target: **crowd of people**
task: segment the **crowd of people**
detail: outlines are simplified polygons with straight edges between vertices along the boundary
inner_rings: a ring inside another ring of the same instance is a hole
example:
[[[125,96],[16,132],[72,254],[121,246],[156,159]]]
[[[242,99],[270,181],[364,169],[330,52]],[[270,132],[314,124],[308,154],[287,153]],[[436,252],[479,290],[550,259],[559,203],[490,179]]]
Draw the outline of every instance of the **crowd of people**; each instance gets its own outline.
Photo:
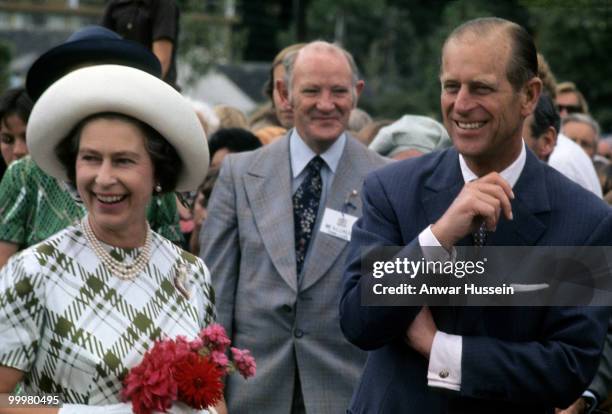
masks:
[[[400,257],[417,257],[433,245],[452,261],[456,246],[610,246],[612,240],[612,141],[603,138],[584,97],[572,82],[558,83],[525,28],[504,19],[484,18],[465,22],[449,34],[441,50],[441,121],[410,113],[396,120],[374,117],[357,107],[365,84],[349,51],[323,40],[292,45],[277,53],[263,89],[268,101],[250,115],[229,106],[211,107],[184,97],[176,84],[175,62],[178,10],[155,11],[166,17],[145,24],[130,1],[111,1],[102,26],[87,26],[38,58],[29,71],[24,86],[6,90],[0,98],[0,142],[4,165],[0,185],[0,393],[59,394],[65,404],[49,413],[130,413],[132,405],[121,399],[123,379],[157,340],[183,335],[190,339],[215,320],[223,326],[236,347],[250,349],[258,364],[254,378],[227,377],[223,401],[201,412],[236,413],[585,413],[604,408],[612,385],[612,321],[609,307],[555,307],[367,306],[361,293],[369,275],[362,264],[363,253],[385,246],[401,246]],[[168,409],[174,413],[192,412],[178,405]]]

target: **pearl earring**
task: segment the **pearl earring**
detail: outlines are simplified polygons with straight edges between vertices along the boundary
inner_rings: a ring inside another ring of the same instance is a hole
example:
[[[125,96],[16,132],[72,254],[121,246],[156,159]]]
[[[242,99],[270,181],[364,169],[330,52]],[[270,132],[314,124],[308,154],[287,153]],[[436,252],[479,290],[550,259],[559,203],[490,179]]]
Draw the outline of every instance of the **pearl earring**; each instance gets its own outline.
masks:
[[[162,187],[159,183],[155,185],[154,190],[155,192],[160,193],[162,191]]]

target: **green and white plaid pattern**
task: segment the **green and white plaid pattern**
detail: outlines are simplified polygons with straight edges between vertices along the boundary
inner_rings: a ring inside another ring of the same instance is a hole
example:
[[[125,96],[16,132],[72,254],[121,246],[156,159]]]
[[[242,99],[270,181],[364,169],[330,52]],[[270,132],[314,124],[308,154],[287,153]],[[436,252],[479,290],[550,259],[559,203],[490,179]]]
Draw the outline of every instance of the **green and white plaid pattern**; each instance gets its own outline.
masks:
[[[102,264],[87,243],[80,227],[75,224],[53,237],[14,256],[0,272],[0,365],[10,366],[26,372],[24,389],[26,393],[49,392],[62,394],[66,403],[98,405],[117,403],[122,386],[121,381],[129,369],[140,362],[145,351],[150,348],[156,339],[181,335],[192,338],[205,326],[214,321],[214,295],[211,287],[209,272],[201,260],[182,250],[153,232],[151,261],[138,277],[130,281],[125,281],[113,276]],[[175,273],[180,264],[187,266],[189,276],[185,286],[190,293],[190,299],[185,298],[175,287]],[[138,255],[138,249],[119,249],[104,245],[113,256],[129,263]]]
[[[76,202],[68,191],[57,180],[43,172],[30,157],[28,156],[13,162],[0,182],[0,240],[10,242],[18,245],[22,248],[28,247],[44,240],[63,229],[73,224],[85,215],[86,211],[83,205]],[[180,231],[178,214],[174,194],[169,193],[158,196],[154,196],[147,210],[147,217],[152,229],[171,241],[180,243],[184,240]]]

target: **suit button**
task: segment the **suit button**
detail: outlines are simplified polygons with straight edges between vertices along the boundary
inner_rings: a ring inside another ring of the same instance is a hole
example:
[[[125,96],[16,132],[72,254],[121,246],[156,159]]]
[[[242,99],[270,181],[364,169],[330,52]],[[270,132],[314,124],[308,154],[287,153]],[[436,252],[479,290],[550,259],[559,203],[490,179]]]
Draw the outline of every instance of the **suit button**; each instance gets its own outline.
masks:
[[[295,329],[294,331],[294,335],[296,338],[300,338],[304,336],[304,332],[300,329]]]
[[[439,375],[440,378],[444,378],[443,379],[448,377],[449,375],[449,374],[448,370],[443,370],[441,371],[440,371],[438,375]]]
[[[281,307],[281,309],[282,311],[287,313],[291,313],[293,309],[291,309],[293,308],[289,305],[286,304]]]

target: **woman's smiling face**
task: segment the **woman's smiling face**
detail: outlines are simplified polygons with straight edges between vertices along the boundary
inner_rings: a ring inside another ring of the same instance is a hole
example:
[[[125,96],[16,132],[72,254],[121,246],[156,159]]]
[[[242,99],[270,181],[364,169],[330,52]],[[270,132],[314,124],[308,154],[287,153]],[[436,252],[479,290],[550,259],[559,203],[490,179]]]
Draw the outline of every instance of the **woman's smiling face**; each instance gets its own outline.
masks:
[[[147,139],[141,129],[134,124],[125,120],[108,118],[94,118],[84,126],[81,133],[76,161],[76,186],[89,214],[91,226],[98,237],[110,244],[116,239],[123,239],[122,244],[131,244],[138,245],[138,241],[144,240],[146,209],[151,197],[155,183],[153,163],[145,145]],[[131,238],[136,243],[128,243]]]

